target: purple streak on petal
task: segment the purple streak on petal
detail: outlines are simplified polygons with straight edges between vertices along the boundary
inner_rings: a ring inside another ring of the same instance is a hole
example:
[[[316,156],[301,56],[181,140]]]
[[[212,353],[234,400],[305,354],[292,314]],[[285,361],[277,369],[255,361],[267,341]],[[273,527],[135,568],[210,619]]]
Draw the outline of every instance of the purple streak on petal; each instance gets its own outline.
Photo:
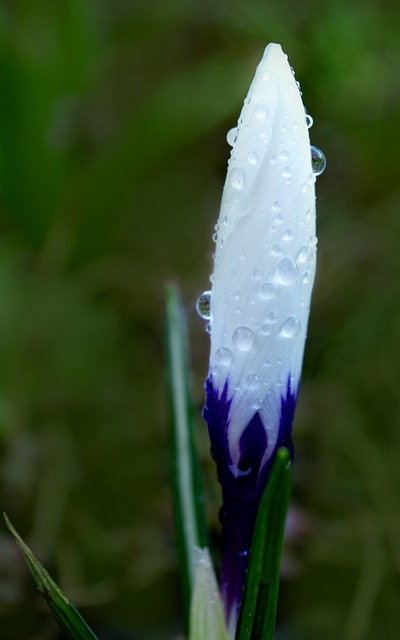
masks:
[[[298,392],[292,391],[289,375],[285,395],[281,397],[281,407],[277,441],[271,456],[261,469],[261,462],[268,444],[266,431],[259,413],[255,413],[245,428],[239,441],[239,461],[237,466],[233,465],[228,442],[231,400],[229,396],[229,383],[227,379],[220,396],[212,383],[211,376],[206,383],[206,403],[203,415],[208,425],[212,455],[217,465],[218,476],[222,487],[223,503],[220,512],[220,519],[222,526],[222,548],[220,578],[222,596],[224,601],[227,620],[237,616],[255,521],[260,500],[267,482],[269,474],[276,451],[281,445],[288,448],[293,460],[293,447],[291,437],[292,425]]]
[[[223,486],[226,473],[232,463],[228,441],[229,413],[232,399],[228,399],[228,379],[226,381],[220,397],[218,397],[218,389],[213,387],[211,376],[206,381],[206,403],[203,412],[203,417],[207,423],[211,445],[211,454],[217,465],[218,477]]]

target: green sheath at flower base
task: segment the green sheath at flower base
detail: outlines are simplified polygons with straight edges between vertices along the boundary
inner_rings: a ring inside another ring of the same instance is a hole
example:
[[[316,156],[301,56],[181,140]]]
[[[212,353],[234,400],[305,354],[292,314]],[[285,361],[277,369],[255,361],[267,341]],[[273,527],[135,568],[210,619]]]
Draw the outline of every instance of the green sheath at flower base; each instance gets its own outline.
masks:
[[[273,640],[274,635],[280,576],[280,563],[283,549],[285,521],[291,494],[291,483],[290,452],[284,447],[280,447],[276,454],[267,486],[262,497],[256,521],[248,567],[238,621],[235,640]]]
[[[209,552],[207,548],[201,549],[195,549],[196,558],[193,591],[190,613],[190,629],[189,640],[228,640],[224,617],[224,612],[222,602]]]
[[[207,546],[207,530],[200,467],[194,444],[194,434],[195,426],[193,402],[190,389],[190,376],[185,315],[178,292],[174,286],[170,285],[167,287],[166,304],[166,346],[168,366],[168,383],[171,417],[172,478],[175,524],[178,542],[179,562],[182,574],[185,604],[185,623],[188,628],[189,608],[192,597],[196,560],[195,549]]]
[[[95,635],[76,608],[67,598],[19,535],[5,514],[3,514],[8,528],[12,534],[16,543],[23,555],[34,580],[39,591],[43,597],[50,610],[52,615],[66,636],[72,640],[97,640]]]

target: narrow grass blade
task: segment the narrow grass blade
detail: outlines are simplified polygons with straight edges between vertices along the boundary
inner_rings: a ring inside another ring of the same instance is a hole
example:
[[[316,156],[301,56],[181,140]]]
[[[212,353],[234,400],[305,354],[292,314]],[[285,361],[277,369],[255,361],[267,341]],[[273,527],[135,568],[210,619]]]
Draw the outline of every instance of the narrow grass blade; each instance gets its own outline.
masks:
[[[200,468],[194,444],[194,413],[190,387],[190,376],[185,315],[175,286],[169,285],[167,289],[166,304],[166,340],[168,367],[168,381],[172,426],[172,478],[175,521],[183,582],[186,617],[186,622],[188,626],[190,602],[193,590],[196,556],[196,548],[207,546],[207,531]]]
[[[11,523],[6,514],[3,514],[8,528],[13,536],[15,541],[22,553],[39,591],[46,602],[54,618],[67,637],[73,640],[97,640],[95,635],[84,620],[76,608],[66,597],[61,590],[21,538]]]
[[[277,452],[269,480],[260,504],[253,537],[249,563],[238,622],[235,640],[273,640],[274,635],[279,586],[280,564],[283,546],[285,520],[291,493],[291,483],[290,456],[289,451],[282,446]]]

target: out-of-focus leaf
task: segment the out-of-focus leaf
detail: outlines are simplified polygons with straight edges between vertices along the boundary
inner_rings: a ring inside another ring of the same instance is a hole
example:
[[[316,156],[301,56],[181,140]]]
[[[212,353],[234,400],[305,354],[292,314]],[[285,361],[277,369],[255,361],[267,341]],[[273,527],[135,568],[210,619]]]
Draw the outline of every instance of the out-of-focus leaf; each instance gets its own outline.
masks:
[[[167,290],[166,325],[167,333],[166,337],[168,365],[168,381],[172,423],[172,476],[175,518],[186,606],[187,620],[189,616],[189,607],[192,597],[195,577],[196,549],[206,546],[207,530],[204,509],[204,500],[201,481],[200,467],[194,443],[194,420],[193,403],[190,390],[190,373],[187,349],[185,317],[176,288],[170,285]]]
[[[11,523],[5,513],[4,515],[5,521],[17,544],[23,555],[39,591],[43,597],[50,610],[52,615],[67,637],[73,640],[97,640],[96,636],[84,620],[76,608],[66,597],[61,590],[24,542]]]

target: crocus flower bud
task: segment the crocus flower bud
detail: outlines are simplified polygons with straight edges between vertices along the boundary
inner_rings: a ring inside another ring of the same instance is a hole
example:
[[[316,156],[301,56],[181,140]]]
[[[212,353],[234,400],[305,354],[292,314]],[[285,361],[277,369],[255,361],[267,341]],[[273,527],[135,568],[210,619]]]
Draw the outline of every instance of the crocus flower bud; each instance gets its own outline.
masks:
[[[206,403],[204,414],[209,430],[212,454],[216,462],[225,500],[220,514],[223,527],[221,587],[229,619],[237,609],[255,515],[275,452],[279,446],[286,446],[292,452],[291,431],[299,384],[316,261],[315,212],[315,173],[320,173],[321,165],[314,169],[308,129],[311,119],[306,115],[299,88],[286,56],[278,44],[270,44],[266,49],[244,103],[237,126],[227,134],[232,147],[215,238],[216,247],[210,299],[210,326],[211,346],[209,374],[206,385]]]

